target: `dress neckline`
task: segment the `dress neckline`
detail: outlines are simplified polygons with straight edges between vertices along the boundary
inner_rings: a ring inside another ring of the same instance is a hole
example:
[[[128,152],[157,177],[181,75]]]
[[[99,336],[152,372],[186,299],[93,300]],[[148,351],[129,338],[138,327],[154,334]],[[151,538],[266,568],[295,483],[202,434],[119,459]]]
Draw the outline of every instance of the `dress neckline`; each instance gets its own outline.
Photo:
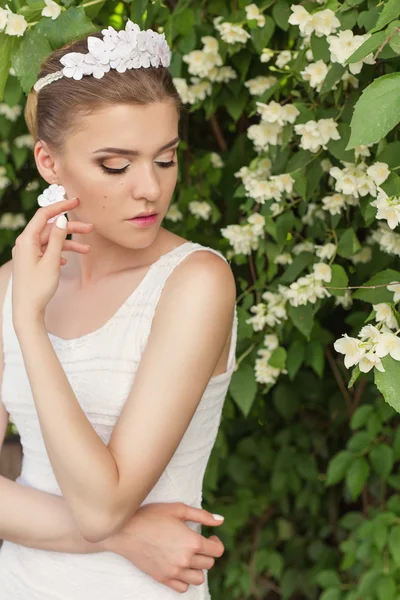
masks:
[[[99,334],[111,326],[114,321],[122,312],[127,304],[135,297],[144,286],[154,267],[158,265],[163,259],[170,256],[179,249],[190,244],[194,243],[190,241],[187,241],[174,248],[168,252],[162,255],[153,263],[152,263],[139,283],[136,287],[108,320],[103,325],[92,331],[77,337],[71,338],[64,338],[47,331],[49,338],[53,341],[54,345],[72,345],[83,342]]]

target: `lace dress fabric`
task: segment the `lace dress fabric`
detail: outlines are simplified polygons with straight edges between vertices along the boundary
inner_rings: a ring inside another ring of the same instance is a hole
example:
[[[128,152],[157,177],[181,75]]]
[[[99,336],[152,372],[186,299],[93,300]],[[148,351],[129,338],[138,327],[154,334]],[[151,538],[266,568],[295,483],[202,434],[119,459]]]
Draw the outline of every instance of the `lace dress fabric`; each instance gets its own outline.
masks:
[[[49,333],[49,337],[82,409],[100,438],[107,444],[115,424],[132,386],[136,370],[148,339],[155,310],[166,280],[175,268],[194,251],[205,250],[213,252],[226,261],[225,257],[214,249],[192,242],[186,242],[161,257],[151,265],[140,283],[111,319],[98,329],[81,337],[67,340]],[[0,600],[176,600],[181,597],[190,600],[210,600],[206,570],[204,585],[191,587],[183,594],[171,590],[140,571],[126,559],[111,552],[95,554],[73,554],[39,550],[4,541],[0,554]],[[217,435],[224,401],[234,369],[237,334],[237,313],[235,308],[227,369],[224,373],[211,378],[181,442],[161,477],[143,503],[180,501],[201,508],[203,476]],[[22,471],[17,483],[61,496],[44,444],[36,411],[19,344],[13,328],[11,309],[11,279],[3,306],[3,343],[5,364],[2,387],[2,400],[20,434],[23,451]],[[201,525],[194,523],[187,523],[193,529],[201,533]]]

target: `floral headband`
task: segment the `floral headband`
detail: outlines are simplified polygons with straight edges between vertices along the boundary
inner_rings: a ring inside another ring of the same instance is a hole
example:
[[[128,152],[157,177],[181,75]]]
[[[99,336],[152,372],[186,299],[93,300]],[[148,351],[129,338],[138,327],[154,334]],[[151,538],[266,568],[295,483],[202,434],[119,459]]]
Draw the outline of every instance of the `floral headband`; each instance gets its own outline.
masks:
[[[69,53],[63,56],[60,61],[64,68],[39,79],[33,87],[37,93],[45,86],[64,77],[80,80],[85,75],[92,75],[99,80],[112,68],[123,74],[127,69],[147,68],[151,66],[156,67],[162,66],[168,67],[170,63],[170,50],[164,34],[157,33],[150,29],[141,31],[138,25],[128,19],[125,30],[116,31],[111,25],[102,31],[103,39],[88,36],[88,48],[89,52],[85,54],[74,52]]]

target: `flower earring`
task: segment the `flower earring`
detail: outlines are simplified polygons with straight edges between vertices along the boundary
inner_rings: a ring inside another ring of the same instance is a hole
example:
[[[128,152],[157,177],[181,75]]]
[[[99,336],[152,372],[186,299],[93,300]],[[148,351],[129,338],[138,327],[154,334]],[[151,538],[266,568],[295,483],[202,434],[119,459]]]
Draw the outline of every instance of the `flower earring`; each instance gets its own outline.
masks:
[[[65,200],[65,188],[61,185],[54,184],[52,184],[39,195],[37,199],[39,206],[44,207]],[[48,223],[54,222],[59,215],[57,215],[54,217],[49,219]],[[65,214],[65,212],[59,214]]]

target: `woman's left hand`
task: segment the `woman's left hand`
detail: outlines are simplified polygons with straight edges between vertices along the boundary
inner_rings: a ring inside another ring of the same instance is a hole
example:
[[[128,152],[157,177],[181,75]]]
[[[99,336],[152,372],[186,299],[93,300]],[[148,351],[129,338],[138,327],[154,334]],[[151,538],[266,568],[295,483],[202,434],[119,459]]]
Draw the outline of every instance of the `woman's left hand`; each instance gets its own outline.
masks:
[[[91,233],[94,225],[77,221],[67,222],[66,228],[61,228],[56,225],[56,221],[48,223],[49,219],[75,208],[79,205],[79,199],[74,198],[52,204],[38,209],[23,231],[16,239],[12,252],[12,310],[14,326],[26,324],[27,320],[43,320],[46,306],[54,295],[59,284],[61,266],[67,263],[65,258],[60,255],[62,251],[69,250],[83,254],[87,254],[90,250],[90,246],[66,239],[67,234],[74,233]]]

